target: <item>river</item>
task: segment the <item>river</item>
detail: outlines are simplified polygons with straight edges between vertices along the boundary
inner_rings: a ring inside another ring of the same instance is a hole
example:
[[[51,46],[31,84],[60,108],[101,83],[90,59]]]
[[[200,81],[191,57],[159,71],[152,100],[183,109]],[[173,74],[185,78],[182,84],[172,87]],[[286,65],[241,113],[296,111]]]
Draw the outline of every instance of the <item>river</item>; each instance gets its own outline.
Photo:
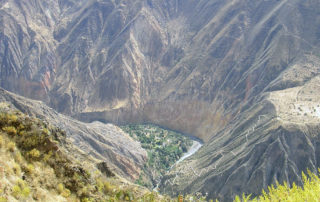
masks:
[[[194,140],[193,139],[193,143],[192,145],[188,151],[187,153],[186,153],[177,161],[170,167],[169,171],[176,165],[185,159],[191,156],[195,153],[201,148],[203,144],[201,142]]]
[[[200,141],[194,140],[193,139],[193,143],[189,150],[177,161],[173,164],[167,172],[169,172],[173,167],[181,162],[185,159],[191,156],[197,152],[202,146],[203,145]],[[157,184],[154,188],[154,189],[152,190],[157,191],[158,188],[161,182],[161,180],[162,176],[161,176]]]

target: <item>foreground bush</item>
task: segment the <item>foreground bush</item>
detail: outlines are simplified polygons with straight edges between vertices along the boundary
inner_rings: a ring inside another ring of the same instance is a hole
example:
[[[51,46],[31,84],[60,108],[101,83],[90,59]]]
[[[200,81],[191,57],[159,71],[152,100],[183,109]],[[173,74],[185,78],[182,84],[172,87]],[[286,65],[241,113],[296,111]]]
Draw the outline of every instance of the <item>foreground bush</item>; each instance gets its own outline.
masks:
[[[286,183],[281,184],[277,183],[276,186],[270,185],[267,192],[263,190],[261,196],[251,199],[250,195],[248,196],[242,195],[242,197],[236,196],[235,202],[239,202],[243,201],[244,202],[249,201],[258,202],[265,202],[282,201],[299,202],[303,201],[310,202],[316,202],[320,201],[320,180],[319,176],[313,173],[308,170],[308,174],[306,175],[302,172],[303,187],[297,186],[294,182],[291,187]],[[320,168],[319,171],[320,174]]]

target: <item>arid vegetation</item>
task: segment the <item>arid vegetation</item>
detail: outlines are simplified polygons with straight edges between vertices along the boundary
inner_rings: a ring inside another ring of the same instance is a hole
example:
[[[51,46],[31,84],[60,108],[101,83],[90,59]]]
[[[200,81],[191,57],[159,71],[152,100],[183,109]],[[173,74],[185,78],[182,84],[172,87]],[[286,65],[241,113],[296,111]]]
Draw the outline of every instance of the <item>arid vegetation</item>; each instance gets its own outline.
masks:
[[[234,201],[237,202],[245,202],[249,201],[256,202],[270,202],[274,201],[285,202],[298,202],[303,201],[312,202],[316,202],[320,200],[320,180],[319,175],[312,173],[308,169],[308,175],[302,173],[303,185],[302,187],[298,186],[294,183],[291,187],[286,183],[281,184],[277,183],[275,187],[274,185],[269,186],[267,191],[263,190],[262,195],[251,199],[251,195],[247,195],[247,197],[244,193],[241,197],[237,196]],[[319,171],[320,173],[320,168]]]
[[[136,186],[120,184],[113,178],[108,178],[102,174],[98,169],[92,170],[88,170],[82,165],[74,160],[64,149],[64,145],[69,144],[66,139],[66,134],[59,129],[49,125],[41,120],[27,116],[18,111],[14,111],[1,107],[0,112],[0,177],[1,181],[0,188],[0,201],[17,201],[24,200],[31,201],[35,200],[46,201],[50,200],[65,201],[130,201],[134,199],[139,199],[150,198],[152,194],[154,199],[158,197],[156,195]]]

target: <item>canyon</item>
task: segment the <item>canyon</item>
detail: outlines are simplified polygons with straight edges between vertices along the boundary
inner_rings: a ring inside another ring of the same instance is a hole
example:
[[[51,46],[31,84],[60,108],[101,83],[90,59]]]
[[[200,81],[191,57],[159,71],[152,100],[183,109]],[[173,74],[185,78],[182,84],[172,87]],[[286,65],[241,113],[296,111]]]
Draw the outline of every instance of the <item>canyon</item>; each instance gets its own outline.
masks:
[[[77,121],[87,122],[100,134],[105,134],[103,127],[93,121],[116,124],[132,124],[152,123],[199,138],[205,143],[195,154],[176,165],[163,177],[159,187],[161,193],[171,194],[200,192],[210,198],[217,198],[223,201],[230,201],[236,194],[247,193],[259,194],[262,189],[278,181],[302,183],[300,173],[308,168],[315,172],[319,166],[319,113],[320,31],[320,4],[315,0],[253,0],[170,0],[166,1],[154,0],[67,0],[63,1],[55,0],[44,1],[36,0],[0,0],[0,86],[5,89],[30,98],[39,100],[61,113],[72,117]],[[130,172],[120,169],[124,176],[135,178],[145,159],[145,155],[142,149],[135,155],[124,144],[120,148],[126,148],[126,154],[138,157]],[[106,155],[95,151],[102,159]]]

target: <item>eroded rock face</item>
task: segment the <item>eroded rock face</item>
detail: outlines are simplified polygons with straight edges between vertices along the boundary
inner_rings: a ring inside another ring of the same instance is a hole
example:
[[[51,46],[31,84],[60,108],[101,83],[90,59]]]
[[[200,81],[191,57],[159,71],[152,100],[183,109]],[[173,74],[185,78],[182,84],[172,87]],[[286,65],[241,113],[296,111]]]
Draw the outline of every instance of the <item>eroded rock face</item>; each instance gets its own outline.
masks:
[[[0,38],[4,42],[0,44],[1,86],[12,91],[31,97],[40,99],[59,111],[85,121],[103,120],[118,123],[150,122],[199,137],[207,142],[191,163],[198,171],[197,178],[181,176],[180,181],[189,182],[184,185],[179,184],[172,186],[174,191],[192,192],[198,191],[211,193],[210,197],[224,196],[245,191],[258,192],[277,179],[299,180],[299,172],[312,164],[291,160],[292,156],[283,145],[287,144],[289,148],[299,148],[293,143],[288,143],[290,134],[295,134],[298,142],[305,146],[311,141],[315,152],[314,137],[304,130],[317,131],[317,106],[318,98],[311,93],[309,83],[317,78],[319,71],[320,39],[319,31],[320,21],[319,16],[320,4],[314,0],[259,0],[255,1],[245,0],[171,0],[167,1],[155,0],[120,0],[62,1],[54,0],[48,1],[4,0],[0,2],[1,27]],[[305,120],[294,107],[299,107],[301,103],[306,107],[301,110],[310,111],[307,119],[311,124],[301,125]],[[253,125],[265,115],[269,121],[258,134]],[[236,157],[225,155],[223,151],[226,146],[234,152],[241,152]],[[245,135],[250,128],[255,141],[249,144]],[[255,158],[261,157],[267,149],[259,167],[255,167]],[[297,93],[303,99],[313,99],[300,102],[292,101]],[[204,161],[209,168],[208,172],[201,172]],[[227,166],[220,170],[213,170],[222,162]],[[273,156],[277,156],[285,162],[277,164]],[[235,137],[240,137],[239,142],[235,142]],[[298,159],[309,159],[302,155]],[[296,114],[287,116],[286,112]],[[318,165],[315,159],[314,168]]]
[[[244,193],[256,195],[261,193],[261,189],[277,182],[284,182],[301,184],[301,171],[306,172],[308,167],[313,172],[317,172],[320,162],[318,157],[319,147],[319,117],[317,123],[308,120],[298,123],[291,123],[283,119],[276,113],[273,104],[267,100],[257,106],[253,106],[248,112],[244,112],[240,119],[215,136],[210,142],[202,147],[198,153],[181,163],[169,172],[163,179],[160,187],[161,191],[175,195],[177,193],[193,193],[198,191],[204,194],[208,193],[208,198],[217,198],[222,201],[232,201],[236,194]]]
[[[208,143],[202,147],[197,154],[181,163],[169,172],[163,179],[160,186],[161,190],[172,194],[179,193],[189,193],[199,191],[204,194],[208,193],[208,198],[218,198],[222,201],[231,201],[237,194],[244,193],[256,195],[261,193],[261,189],[277,182],[284,182],[302,184],[301,171],[307,173],[307,169],[315,173],[320,166],[319,151],[319,134],[320,130],[319,97],[320,90],[319,85],[319,76],[312,73],[320,71],[320,58],[310,56],[285,70],[272,85],[271,89],[277,86],[278,89],[263,93],[254,101],[243,106],[244,110],[220,132],[210,139]],[[297,75],[297,68],[301,72]]]
[[[284,87],[277,85],[271,85],[283,71],[308,55],[316,55],[319,51],[319,31],[313,27],[318,27],[318,4],[313,1],[254,1],[236,0],[224,1],[216,0],[186,1],[172,0],[165,2],[154,0],[113,1],[109,0],[75,1],[19,1],[7,0],[1,2],[2,27],[1,70],[1,86],[27,96],[44,100],[57,110],[64,113],[88,120],[101,119],[118,123],[137,122],[153,122],[200,137],[206,141],[224,127],[241,111],[244,104],[267,89]]]

